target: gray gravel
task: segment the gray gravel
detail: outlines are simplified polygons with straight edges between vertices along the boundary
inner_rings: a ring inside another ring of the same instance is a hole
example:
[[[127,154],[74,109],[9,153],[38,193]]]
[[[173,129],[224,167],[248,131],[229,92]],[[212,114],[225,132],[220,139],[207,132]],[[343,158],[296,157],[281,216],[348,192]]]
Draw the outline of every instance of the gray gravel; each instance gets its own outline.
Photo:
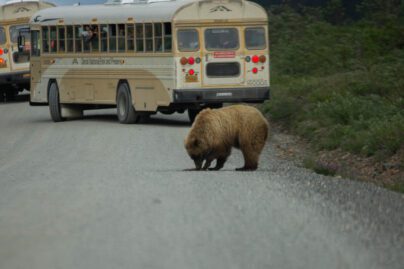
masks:
[[[189,128],[185,115],[155,116],[145,125],[122,125],[117,122],[114,110],[93,111],[86,114],[85,119],[58,123],[51,122],[47,107],[29,107],[26,102],[0,103],[0,269],[28,268],[32,269],[57,268],[176,268],[241,268],[404,268],[404,196],[369,184],[321,176],[278,159],[270,142],[262,155],[260,169],[255,172],[236,172],[232,170],[243,163],[240,151],[234,151],[223,171],[215,172],[182,172],[193,165],[183,148],[183,140]]]

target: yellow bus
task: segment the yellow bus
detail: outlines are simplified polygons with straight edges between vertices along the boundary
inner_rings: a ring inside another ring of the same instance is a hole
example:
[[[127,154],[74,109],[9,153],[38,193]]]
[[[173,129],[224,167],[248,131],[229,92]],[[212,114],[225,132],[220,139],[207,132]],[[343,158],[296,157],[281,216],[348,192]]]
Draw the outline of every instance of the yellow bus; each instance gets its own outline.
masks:
[[[40,11],[31,18],[31,82],[30,105],[49,105],[52,120],[58,122],[70,117],[79,117],[83,115],[83,110],[95,108],[116,107],[118,119],[121,123],[136,123],[141,117],[159,112],[168,114],[187,111],[191,122],[201,109],[208,107],[220,107],[224,103],[246,102],[259,103],[269,99],[270,91],[268,25],[268,17],[265,9],[253,2],[242,0],[113,0],[102,5],[56,7]]]
[[[39,10],[50,7],[54,7],[54,4],[32,0],[24,1],[20,0],[18,1],[10,1],[0,6],[0,99],[3,99],[4,95],[5,95],[7,99],[12,99],[21,91],[25,89],[29,90],[30,83],[29,74],[30,45],[29,24],[30,17]],[[18,47],[18,37],[26,40],[24,47]]]

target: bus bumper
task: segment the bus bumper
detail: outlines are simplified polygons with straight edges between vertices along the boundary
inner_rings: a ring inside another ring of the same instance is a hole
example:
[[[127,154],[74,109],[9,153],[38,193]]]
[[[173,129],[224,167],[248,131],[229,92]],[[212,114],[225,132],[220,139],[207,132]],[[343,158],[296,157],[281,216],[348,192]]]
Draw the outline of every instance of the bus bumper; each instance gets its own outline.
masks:
[[[240,102],[255,103],[261,103],[265,101],[270,99],[270,87],[257,87],[255,88],[225,88],[203,89],[199,88],[195,89],[177,89],[173,91],[173,103],[223,103],[227,102],[232,103]]]
[[[0,74],[0,85],[5,85],[5,84],[9,85],[18,84],[29,84],[30,82],[30,72],[28,71],[24,71],[22,72],[15,72],[4,74]]]

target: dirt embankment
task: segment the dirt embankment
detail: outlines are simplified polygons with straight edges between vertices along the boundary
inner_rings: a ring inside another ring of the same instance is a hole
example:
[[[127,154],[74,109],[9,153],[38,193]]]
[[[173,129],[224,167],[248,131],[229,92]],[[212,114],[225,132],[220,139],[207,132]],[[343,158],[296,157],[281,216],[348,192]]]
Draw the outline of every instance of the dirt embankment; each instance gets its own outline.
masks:
[[[272,130],[273,134],[270,141],[275,145],[277,157],[293,161],[296,165],[312,169],[319,173],[340,177],[369,182],[397,191],[404,192],[404,148],[391,157],[386,159],[378,159],[375,157],[363,157],[339,150],[327,151],[315,151],[309,143],[299,137],[289,133],[279,125],[272,123]]]

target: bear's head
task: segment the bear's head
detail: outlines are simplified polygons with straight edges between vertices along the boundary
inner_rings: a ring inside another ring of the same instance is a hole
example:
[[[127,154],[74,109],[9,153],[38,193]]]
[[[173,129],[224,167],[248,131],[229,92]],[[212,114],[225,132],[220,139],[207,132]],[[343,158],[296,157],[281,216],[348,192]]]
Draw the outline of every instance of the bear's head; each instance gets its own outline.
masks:
[[[201,139],[195,136],[190,135],[185,141],[185,147],[190,158],[194,161],[197,170],[201,169],[203,162],[206,158],[210,151],[210,149],[206,143]]]

